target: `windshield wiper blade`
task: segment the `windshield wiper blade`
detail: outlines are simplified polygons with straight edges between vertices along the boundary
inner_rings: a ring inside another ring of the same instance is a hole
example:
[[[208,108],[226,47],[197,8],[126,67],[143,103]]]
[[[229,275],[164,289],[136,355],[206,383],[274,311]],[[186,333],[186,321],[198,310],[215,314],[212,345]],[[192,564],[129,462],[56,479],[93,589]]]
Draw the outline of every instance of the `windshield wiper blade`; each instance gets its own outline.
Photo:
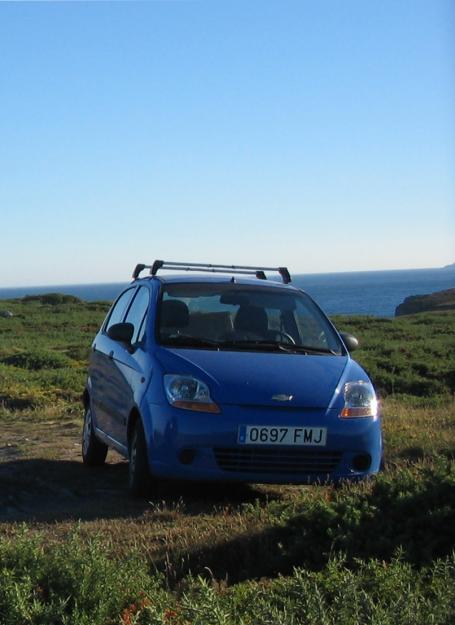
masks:
[[[218,348],[219,346],[219,342],[208,339],[203,339],[198,337],[194,337],[186,335],[177,335],[179,336],[168,337],[166,338],[162,337],[161,340],[163,345],[170,346],[193,347],[201,347]]]
[[[162,338],[162,344],[167,346],[184,347],[205,347],[213,349],[224,349],[228,348],[241,349],[250,349],[264,351],[277,351],[287,353],[320,354],[326,354],[339,355],[329,348],[300,345],[284,342],[261,340],[244,340],[236,339],[224,341],[218,341],[185,335],[178,335],[172,337]]]
[[[219,343],[220,348],[234,347],[235,348],[243,348],[248,349],[248,348],[264,350],[282,351],[288,353],[296,352],[296,346],[298,351],[300,351],[297,346],[289,343],[283,343],[274,341],[258,340],[229,340]]]
[[[340,355],[329,348],[296,344],[288,342],[260,340],[231,340],[220,343],[220,347],[226,347],[230,346],[235,347],[257,347],[267,349],[272,349],[289,353],[321,354]]]
[[[264,340],[248,341],[228,341],[229,345],[233,344],[241,346],[244,345],[256,347],[261,347],[265,349],[269,349],[272,348],[278,351],[283,351],[289,353],[320,354],[340,355],[329,348],[295,344],[289,342],[269,341]],[[222,342],[221,346],[225,346],[227,344]]]
[[[323,354],[340,355],[340,354],[333,350],[329,348],[322,347],[318,347],[303,345],[298,345],[300,346],[295,346],[297,347],[308,353],[317,354]]]

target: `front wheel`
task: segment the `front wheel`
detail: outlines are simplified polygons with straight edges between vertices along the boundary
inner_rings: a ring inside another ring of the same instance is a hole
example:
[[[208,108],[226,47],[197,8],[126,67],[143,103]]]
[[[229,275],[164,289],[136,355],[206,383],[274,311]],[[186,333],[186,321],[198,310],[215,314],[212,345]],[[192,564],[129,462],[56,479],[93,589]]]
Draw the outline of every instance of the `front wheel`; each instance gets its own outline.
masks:
[[[92,413],[90,407],[87,407],[85,412],[82,436],[82,453],[83,463],[89,466],[101,466],[105,461],[108,449],[107,445],[106,445],[97,439],[94,432]]]
[[[134,427],[131,439],[129,454],[129,489],[132,494],[136,496],[145,495],[150,485],[151,480],[148,463],[147,452],[147,447],[142,423],[139,418]]]

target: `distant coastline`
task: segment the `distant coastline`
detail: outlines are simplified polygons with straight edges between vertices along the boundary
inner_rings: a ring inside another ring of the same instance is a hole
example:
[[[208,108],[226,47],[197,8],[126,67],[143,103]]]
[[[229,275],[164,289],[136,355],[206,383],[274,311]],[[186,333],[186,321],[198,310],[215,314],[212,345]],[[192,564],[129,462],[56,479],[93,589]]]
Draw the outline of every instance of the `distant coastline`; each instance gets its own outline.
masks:
[[[455,264],[446,268],[348,272],[292,275],[292,284],[308,292],[329,315],[364,315],[393,317],[397,306],[407,297],[415,295],[423,295],[449,289],[455,287]],[[81,285],[55,285],[12,288],[0,288],[0,300],[14,299],[26,296],[54,292],[72,295],[87,301],[112,301],[130,281],[125,282]]]
[[[120,285],[124,286],[132,280],[126,280],[126,281],[98,283],[80,283],[58,284],[48,284],[0,287],[0,299],[6,299],[1,293],[8,291],[28,291],[24,294],[32,294],[31,291],[39,290],[39,292],[63,292],[62,289],[81,289],[104,288],[109,289],[116,288]],[[444,266],[428,268],[388,269],[358,270],[330,272],[314,272],[294,273],[290,272],[293,279],[305,277],[345,276],[349,275],[386,274],[413,272],[428,272],[450,270],[455,270],[455,262]]]
[[[455,288],[439,291],[425,295],[412,295],[407,297],[396,309],[395,316],[399,316],[418,313],[418,312],[441,311],[455,310]]]

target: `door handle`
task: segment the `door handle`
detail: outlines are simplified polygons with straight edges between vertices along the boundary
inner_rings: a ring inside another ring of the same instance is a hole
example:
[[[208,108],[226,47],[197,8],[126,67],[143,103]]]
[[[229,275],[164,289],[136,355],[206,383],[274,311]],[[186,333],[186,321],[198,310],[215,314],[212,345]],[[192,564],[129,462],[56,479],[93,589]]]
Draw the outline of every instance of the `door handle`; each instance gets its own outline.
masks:
[[[109,354],[109,358],[112,359],[113,359],[114,351],[112,350]]]

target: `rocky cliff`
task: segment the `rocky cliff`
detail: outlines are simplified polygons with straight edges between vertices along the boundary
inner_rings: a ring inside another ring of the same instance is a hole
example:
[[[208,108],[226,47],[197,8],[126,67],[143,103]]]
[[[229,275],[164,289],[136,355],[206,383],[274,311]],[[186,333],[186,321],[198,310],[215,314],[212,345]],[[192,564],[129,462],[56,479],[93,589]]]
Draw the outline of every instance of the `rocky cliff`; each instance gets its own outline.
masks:
[[[400,304],[396,307],[395,316],[407,315],[422,312],[451,310],[455,309],[455,288],[454,288],[443,291],[441,291],[426,295],[417,295],[408,297]]]

